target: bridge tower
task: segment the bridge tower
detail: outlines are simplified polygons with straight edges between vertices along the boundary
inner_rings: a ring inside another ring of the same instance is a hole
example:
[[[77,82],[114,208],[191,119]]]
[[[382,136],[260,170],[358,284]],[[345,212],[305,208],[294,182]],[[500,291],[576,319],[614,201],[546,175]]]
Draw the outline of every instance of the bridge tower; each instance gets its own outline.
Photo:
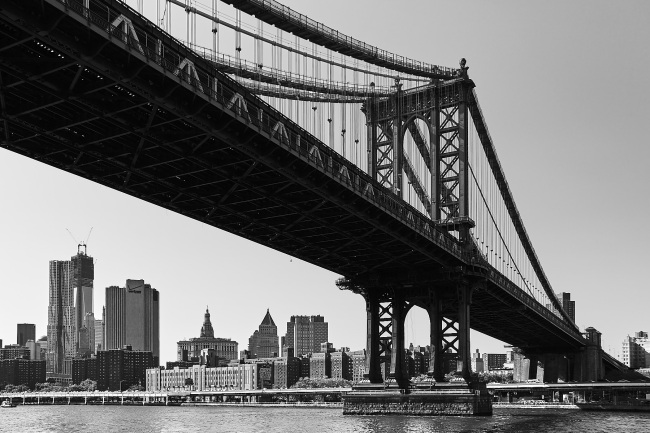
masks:
[[[466,59],[462,59],[457,77],[453,79],[433,81],[429,84],[404,91],[399,79],[395,78],[395,92],[388,97],[371,96],[363,107],[368,131],[368,165],[370,174],[376,181],[399,197],[404,198],[404,173],[428,215],[442,227],[451,232],[462,242],[467,242],[468,231],[474,224],[469,215],[468,160],[468,134],[470,93],[475,84],[467,77]],[[416,162],[404,152],[405,134],[410,134],[429,172],[430,186],[426,188],[414,167]]]
[[[363,106],[368,132],[368,168],[373,179],[402,199],[409,185],[418,197],[421,207],[438,226],[455,238],[465,248],[472,248],[469,232],[474,225],[469,213],[468,156],[468,134],[470,94],[475,84],[467,77],[467,68],[462,58],[456,78],[448,80],[439,80],[413,89],[403,90],[399,78],[395,79],[394,92],[388,97],[371,96]],[[431,354],[429,375],[437,381],[442,381],[450,358],[456,360],[456,369],[468,381],[470,374],[469,312],[472,290],[477,284],[460,275],[451,277],[448,272],[445,277],[437,277],[425,283],[418,282],[390,287],[366,287],[358,291],[366,299],[367,321],[367,382],[371,384],[384,384],[405,389],[410,385],[405,363],[404,319],[411,307],[418,306],[428,311],[431,327]],[[417,175],[415,158],[421,158],[428,170],[429,185],[425,185],[422,177]],[[407,133],[417,148],[416,155],[408,155],[404,148]]]

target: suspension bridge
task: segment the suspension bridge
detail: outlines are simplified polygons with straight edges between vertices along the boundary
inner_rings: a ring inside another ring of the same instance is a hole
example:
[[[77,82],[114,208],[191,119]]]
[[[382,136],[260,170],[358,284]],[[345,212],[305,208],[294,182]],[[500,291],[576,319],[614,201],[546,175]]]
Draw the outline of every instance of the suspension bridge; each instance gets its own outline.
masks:
[[[431,320],[431,376],[440,381],[450,359],[465,379],[470,377],[469,328],[519,347],[534,365],[546,363],[545,380],[599,380],[605,368],[621,368],[599,348],[599,334],[584,335],[564,310],[542,268],[511,193],[465,60],[451,68],[406,58],[350,37],[272,0],[157,1],[155,23],[142,15],[142,0],[135,9],[115,0],[44,0],[37,2],[5,0],[0,7],[0,133],[2,147],[301,259],[341,275],[337,287],[363,295],[367,306],[367,374],[369,384],[389,383],[408,389],[404,356],[404,318],[411,307],[425,308]]]

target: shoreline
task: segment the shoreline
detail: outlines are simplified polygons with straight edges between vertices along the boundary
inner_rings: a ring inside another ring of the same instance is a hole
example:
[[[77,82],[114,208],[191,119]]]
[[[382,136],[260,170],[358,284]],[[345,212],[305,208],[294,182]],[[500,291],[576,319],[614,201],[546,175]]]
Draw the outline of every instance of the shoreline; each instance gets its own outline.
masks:
[[[541,409],[546,410],[550,409],[569,410],[580,410],[580,407],[574,404],[566,403],[557,403],[535,404],[504,403],[493,403],[493,410],[496,409]]]
[[[299,403],[264,403],[260,402],[256,403],[237,403],[215,402],[188,402],[186,403],[181,403],[180,406],[185,407],[197,406],[198,407],[202,406],[247,407],[284,407],[307,408],[343,409],[343,402],[327,403],[311,403],[307,402]]]

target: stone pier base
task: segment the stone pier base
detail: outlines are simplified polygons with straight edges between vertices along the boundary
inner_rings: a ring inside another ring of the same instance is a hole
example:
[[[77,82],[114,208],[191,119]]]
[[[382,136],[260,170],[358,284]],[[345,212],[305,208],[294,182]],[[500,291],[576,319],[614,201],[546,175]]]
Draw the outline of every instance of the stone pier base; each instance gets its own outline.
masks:
[[[428,416],[447,415],[469,416],[474,415],[492,415],[492,399],[483,385],[482,389],[473,389],[465,385],[441,384],[426,390],[420,389],[409,390],[391,389],[362,389],[356,388],[344,396],[344,404],[343,413],[347,415],[390,415],[394,414]]]

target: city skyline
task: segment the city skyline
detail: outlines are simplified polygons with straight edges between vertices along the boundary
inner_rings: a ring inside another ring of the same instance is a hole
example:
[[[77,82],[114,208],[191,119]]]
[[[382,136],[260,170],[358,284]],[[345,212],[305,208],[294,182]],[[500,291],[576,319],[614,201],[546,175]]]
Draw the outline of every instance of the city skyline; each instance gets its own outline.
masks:
[[[623,6],[602,2],[585,2],[518,5],[514,3],[433,6],[416,3],[423,12],[410,26],[384,34],[375,28],[394,28],[392,8],[360,2],[371,26],[339,13],[346,4],[334,2],[328,6],[286,1],[287,5],[341,31],[382,48],[425,61],[452,66],[466,56],[503,168],[532,242],[556,293],[570,292],[576,304],[576,319],[581,329],[591,325],[603,333],[603,349],[617,351],[624,336],[637,329],[648,329],[644,308],[650,297],[643,288],[645,248],[650,236],[644,229],[628,234],[611,227],[614,219],[642,229],[650,205],[646,194],[650,179],[645,166],[649,152],[642,129],[649,114],[646,102],[650,93],[645,77],[649,73],[648,30],[642,21],[650,11],[646,2],[629,2]],[[76,248],[65,229],[80,237],[95,227],[87,249],[96,260],[94,310],[103,307],[103,289],[131,278],[147,280],[161,292],[161,361],[173,360],[176,341],[197,335],[197,322],[206,304],[215,305],[212,318],[216,336],[237,340],[242,348],[267,308],[279,324],[292,315],[324,315],[330,323],[330,340],[336,346],[365,347],[365,304],[360,296],[338,290],[334,285],[337,275],[117,192],[12,153],[0,149],[0,198],[4,210],[0,218],[0,303],[18,305],[0,317],[0,339],[11,345],[16,323],[35,323],[37,338],[47,333],[47,261],[71,256]],[[429,328],[422,323],[423,311],[407,318],[407,340],[426,345]],[[427,16],[464,16],[465,23],[437,21],[434,30],[422,20]],[[496,353],[499,343],[472,337],[472,347]],[[624,215],[614,214],[607,200],[633,204]],[[449,35],[444,42],[421,44],[430,32]]]

